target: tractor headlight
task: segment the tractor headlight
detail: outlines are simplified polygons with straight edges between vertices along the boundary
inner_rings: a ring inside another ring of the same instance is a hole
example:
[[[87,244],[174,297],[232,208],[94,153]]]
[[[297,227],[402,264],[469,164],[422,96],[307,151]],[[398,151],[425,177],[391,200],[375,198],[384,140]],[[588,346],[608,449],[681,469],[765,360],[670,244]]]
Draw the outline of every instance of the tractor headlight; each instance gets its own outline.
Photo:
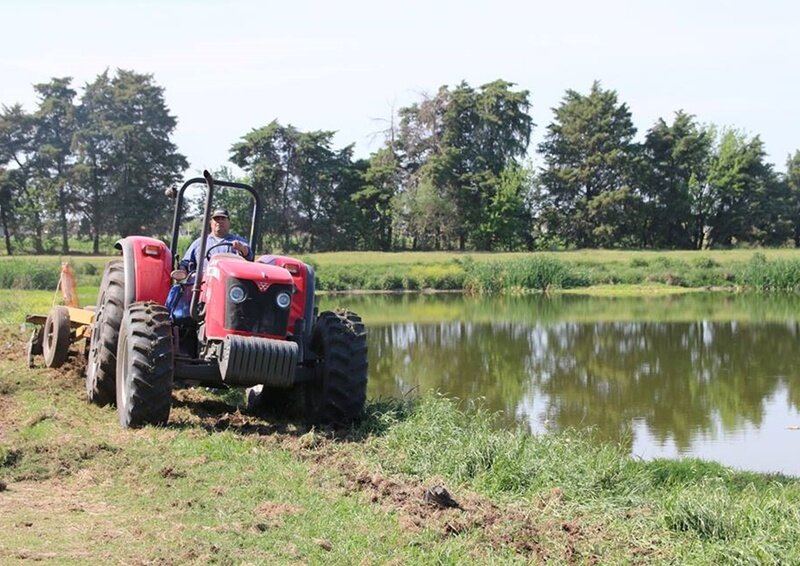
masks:
[[[246,291],[243,287],[238,285],[233,285],[235,286],[230,287],[228,294],[229,298],[233,303],[237,304],[241,303],[246,299],[247,295]]]
[[[276,297],[276,303],[279,308],[285,309],[289,307],[291,303],[291,296],[286,292],[280,292]]]

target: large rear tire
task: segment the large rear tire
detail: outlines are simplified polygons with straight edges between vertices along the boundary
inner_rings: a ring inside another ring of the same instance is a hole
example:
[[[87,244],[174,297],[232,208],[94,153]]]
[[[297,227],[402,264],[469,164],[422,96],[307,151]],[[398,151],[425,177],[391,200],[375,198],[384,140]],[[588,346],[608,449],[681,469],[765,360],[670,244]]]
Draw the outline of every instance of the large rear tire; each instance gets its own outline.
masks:
[[[174,357],[172,337],[172,327],[168,310],[163,306],[153,302],[139,302],[130,305],[124,314],[119,334],[116,373],[116,402],[120,425],[127,429],[149,425],[166,425],[170,414],[174,369]]]
[[[319,357],[317,379],[308,385],[306,392],[307,407],[310,419],[315,423],[334,424],[346,424],[358,419],[362,416],[366,399],[368,362],[367,353],[366,330],[360,317],[355,313],[345,310],[322,312],[319,316],[313,332],[310,348]]]
[[[50,368],[59,368],[66,362],[69,353],[70,339],[70,323],[69,312],[67,308],[63,306],[55,306],[49,313],[44,326],[42,344],[43,354],[46,366]]]
[[[124,268],[121,260],[112,260],[106,266],[100,288],[90,340],[88,358],[86,368],[86,393],[89,401],[100,406],[104,406],[115,402],[116,390],[116,356],[120,327],[124,312]]]

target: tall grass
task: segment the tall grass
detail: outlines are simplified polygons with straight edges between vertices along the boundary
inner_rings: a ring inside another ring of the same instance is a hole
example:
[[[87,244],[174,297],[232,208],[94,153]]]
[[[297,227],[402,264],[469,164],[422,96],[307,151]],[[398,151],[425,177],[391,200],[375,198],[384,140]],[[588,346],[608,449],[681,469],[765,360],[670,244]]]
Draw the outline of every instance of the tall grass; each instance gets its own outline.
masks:
[[[762,291],[783,291],[792,292],[800,290],[800,259],[781,259],[770,261],[761,253],[754,255],[741,271],[740,281],[743,286]]]
[[[539,255],[535,255],[502,262],[478,263],[467,258],[461,262],[466,271],[465,290],[478,293],[496,293],[505,290],[533,290],[545,292],[553,288],[589,286],[590,281],[585,275],[571,266],[555,258]]]
[[[464,290],[475,293],[495,293],[538,291],[543,292],[559,288],[576,288],[601,285],[665,285],[684,288],[741,287],[764,291],[795,291],[800,289],[800,256],[792,250],[781,250],[713,252],[613,252],[612,251],[577,252],[513,254],[402,253],[342,253],[310,255],[302,258],[316,267],[317,289],[327,291],[372,290]],[[0,257],[0,289],[53,289],[57,283],[62,257]],[[108,257],[70,257],[70,261],[82,285],[97,285]]]

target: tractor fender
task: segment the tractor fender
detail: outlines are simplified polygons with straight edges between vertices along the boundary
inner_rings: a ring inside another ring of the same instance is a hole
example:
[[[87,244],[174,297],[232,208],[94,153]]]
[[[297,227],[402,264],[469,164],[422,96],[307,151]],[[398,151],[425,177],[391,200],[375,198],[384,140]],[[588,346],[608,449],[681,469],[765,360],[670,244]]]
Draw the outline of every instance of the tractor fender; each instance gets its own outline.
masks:
[[[298,319],[305,319],[304,333],[306,342],[310,343],[314,320],[315,284],[315,272],[312,266],[292,257],[276,255],[262,255],[255,262],[287,268],[293,278],[297,292],[292,301],[289,332],[295,333],[294,323]]]
[[[123,257],[124,279],[124,303],[126,308],[134,302],[149,301],[154,301],[161,305],[165,304],[169,292],[171,280],[172,257],[169,249],[162,241],[148,237],[138,236],[129,236],[116,242],[115,247],[122,251]]]

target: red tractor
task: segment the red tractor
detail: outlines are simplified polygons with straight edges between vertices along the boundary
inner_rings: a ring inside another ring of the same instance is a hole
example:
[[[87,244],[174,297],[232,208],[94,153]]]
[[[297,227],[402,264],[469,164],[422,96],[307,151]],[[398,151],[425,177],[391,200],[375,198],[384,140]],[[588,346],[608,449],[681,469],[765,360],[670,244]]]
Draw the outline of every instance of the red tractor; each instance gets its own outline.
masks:
[[[313,267],[295,258],[263,254],[251,263],[235,253],[209,254],[206,245],[215,186],[246,190],[252,196],[253,208],[249,241],[257,252],[262,205],[258,193],[247,184],[213,180],[207,171],[202,178],[191,179],[169,194],[176,200],[170,248],[160,240],[139,236],[126,237],[115,244],[122,252],[122,259],[109,261],[104,271],[88,345],[86,388],[88,400],[99,405],[116,404],[121,426],[164,425],[169,417],[174,381],[220,388],[253,387],[250,402],[278,404],[284,399],[303,397],[308,420],[319,423],[347,423],[359,417],[365,405],[367,380],[367,349],[365,328],[359,316],[344,309],[317,314],[314,302],[315,278]],[[186,189],[199,182],[207,185],[201,245],[196,270],[188,274],[178,268],[178,236]]]

